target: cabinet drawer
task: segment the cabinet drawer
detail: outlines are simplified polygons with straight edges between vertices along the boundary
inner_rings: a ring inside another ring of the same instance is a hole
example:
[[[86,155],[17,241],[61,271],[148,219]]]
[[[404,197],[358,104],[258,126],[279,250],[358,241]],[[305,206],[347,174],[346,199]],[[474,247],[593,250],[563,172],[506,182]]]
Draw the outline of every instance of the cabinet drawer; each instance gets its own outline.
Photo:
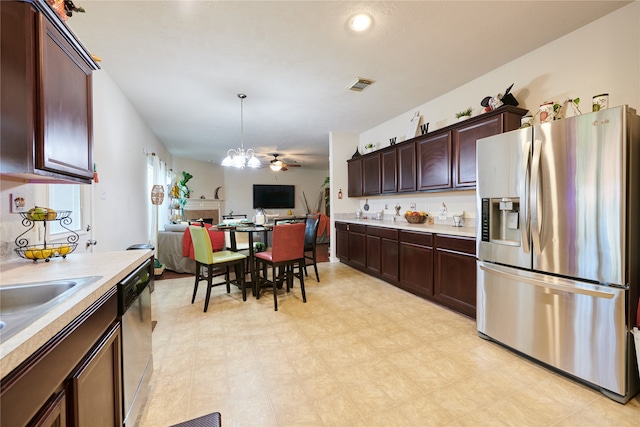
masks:
[[[335,222],[335,229],[338,230],[347,230],[347,223],[339,222]]]
[[[471,255],[475,255],[476,245],[475,238],[460,237],[456,236],[451,236],[437,235],[436,240],[436,245],[438,249],[442,249],[454,251],[463,253]]]
[[[348,224],[348,225],[347,229],[351,232],[356,233],[360,233],[365,234],[366,230],[366,226],[365,225],[355,224]]]
[[[420,245],[429,246],[433,246],[433,235],[430,233],[423,233],[404,231],[400,231],[400,242],[412,243]]]
[[[394,229],[368,226],[366,230],[367,230],[367,235],[380,237],[394,240],[398,240],[398,230]]]

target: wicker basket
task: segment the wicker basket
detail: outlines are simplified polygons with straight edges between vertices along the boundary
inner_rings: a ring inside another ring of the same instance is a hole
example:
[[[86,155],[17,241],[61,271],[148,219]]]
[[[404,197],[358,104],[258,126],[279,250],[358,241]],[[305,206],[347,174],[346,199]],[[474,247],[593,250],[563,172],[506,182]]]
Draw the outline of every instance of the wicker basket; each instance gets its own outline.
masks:
[[[417,216],[409,215],[405,215],[404,217],[406,221],[412,224],[421,224],[425,223],[427,219],[427,215],[421,215]]]
[[[161,264],[161,266],[159,267],[155,267],[154,270],[154,276],[161,276],[165,270],[166,267],[165,264]]]

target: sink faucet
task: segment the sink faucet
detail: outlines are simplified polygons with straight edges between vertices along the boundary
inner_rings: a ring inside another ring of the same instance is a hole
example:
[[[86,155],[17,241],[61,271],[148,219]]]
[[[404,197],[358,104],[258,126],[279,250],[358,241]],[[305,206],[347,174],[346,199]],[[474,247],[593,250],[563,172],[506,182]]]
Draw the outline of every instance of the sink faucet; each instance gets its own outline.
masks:
[[[398,202],[395,207],[394,206],[396,212],[395,215],[396,216],[400,216],[400,213],[401,207]]]

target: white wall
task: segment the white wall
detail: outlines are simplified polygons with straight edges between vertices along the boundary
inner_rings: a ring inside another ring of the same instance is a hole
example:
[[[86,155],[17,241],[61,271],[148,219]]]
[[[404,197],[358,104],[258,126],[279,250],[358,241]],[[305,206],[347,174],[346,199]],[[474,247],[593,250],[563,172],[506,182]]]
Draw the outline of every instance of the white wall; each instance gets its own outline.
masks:
[[[192,198],[199,198],[204,195],[206,199],[214,199],[216,187],[222,187],[217,194],[222,200],[224,193],[224,173],[221,166],[208,162],[182,158],[173,157],[172,168],[180,181],[183,170],[194,176],[186,185],[194,192],[191,195]]]
[[[93,183],[93,237],[98,243],[93,250],[100,252],[126,249],[129,245],[148,242],[147,208],[151,190],[146,186],[147,158],[145,151],[150,153],[155,152],[161,159],[170,163],[171,157],[159,140],[150,130],[137,111],[109,76],[107,69],[94,72],[93,81],[94,145],[94,158],[99,174],[99,183]]]
[[[267,167],[259,169],[246,168],[242,170],[231,168],[224,168],[225,186],[224,191],[225,215],[232,211],[236,214],[246,214],[250,218],[254,216],[253,201],[253,184],[295,185],[295,208],[291,210],[293,215],[305,215],[306,211],[303,199],[303,192],[306,197],[310,209],[315,210],[322,190],[321,186],[330,171],[324,170],[297,168],[290,168],[284,172],[273,172]],[[285,215],[289,209],[269,209],[265,213]]]
[[[481,109],[480,102],[483,98],[503,91],[514,82],[512,92],[520,103],[520,107],[530,109],[534,114],[542,102],[549,100],[561,102],[568,98],[581,98],[580,106],[583,113],[591,111],[591,100],[593,96],[604,92],[609,93],[609,106],[627,104],[636,109],[640,109],[640,2],[637,1],[486,74],[442,96],[422,104],[359,135],[360,152],[365,144],[373,141],[378,149],[389,145],[389,138],[396,137],[398,142],[403,141],[413,114],[418,110],[431,131],[455,123],[455,113],[473,105],[476,113]],[[417,208],[435,214],[443,202],[447,204],[449,216],[455,211],[464,210],[466,216],[476,218],[474,191],[452,192],[418,193],[400,196],[380,196],[368,199],[372,209],[383,207],[386,201],[391,209],[397,201],[405,209],[413,202],[417,203]],[[332,155],[332,159],[336,165],[331,171],[344,170],[336,176],[346,176],[346,162]],[[336,212],[349,213],[353,211],[353,204],[336,204]],[[364,198],[359,198],[360,207],[364,204]],[[346,187],[346,179],[340,183]],[[336,202],[334,194],[332,203]]]

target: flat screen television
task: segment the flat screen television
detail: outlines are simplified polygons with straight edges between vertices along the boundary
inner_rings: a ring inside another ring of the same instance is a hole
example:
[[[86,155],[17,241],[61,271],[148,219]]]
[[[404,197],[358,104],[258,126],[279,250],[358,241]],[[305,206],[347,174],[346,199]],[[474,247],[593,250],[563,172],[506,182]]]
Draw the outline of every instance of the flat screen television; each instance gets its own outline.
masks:
[[[269,185],[253,184],[253,208],[274,209],[290,209],[295,208],[295,185]]]

